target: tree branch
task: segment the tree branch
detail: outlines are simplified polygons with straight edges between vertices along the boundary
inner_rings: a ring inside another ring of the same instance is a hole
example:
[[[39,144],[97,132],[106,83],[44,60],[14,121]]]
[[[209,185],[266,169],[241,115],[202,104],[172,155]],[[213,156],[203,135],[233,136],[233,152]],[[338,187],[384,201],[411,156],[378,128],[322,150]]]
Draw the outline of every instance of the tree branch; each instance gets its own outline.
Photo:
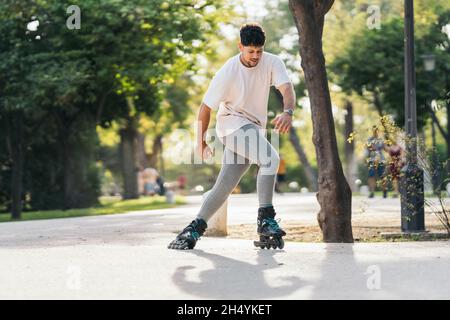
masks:
[[[434,111],[431,107],[432,106],[428,105],[429,111],[430,109],[431,116],[433,121],[437,126],[442,135],[447,142],[448,143],[450,139],[449,133],[447,131],[447,134],[441,125]]]
[[[105,93],[103,95],[100,101],[99,106],[97,110],[96,117],[96,122],[97,124],[101,122],[100,121],[103,111],[106,99],[106,97],[112,92],[112,88]]]

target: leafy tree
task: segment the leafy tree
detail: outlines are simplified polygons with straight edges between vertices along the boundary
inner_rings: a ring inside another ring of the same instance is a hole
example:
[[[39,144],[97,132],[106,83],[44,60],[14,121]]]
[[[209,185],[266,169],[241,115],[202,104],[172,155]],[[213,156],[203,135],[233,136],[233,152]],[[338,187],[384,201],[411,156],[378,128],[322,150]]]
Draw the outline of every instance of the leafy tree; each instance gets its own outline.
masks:
[[[404,125],[404,97],[403,64],[403,19],[399,17],[394,17],[382,23],[380,29],[365,29],[354,37],[344,52],[331,63],[330,68],[333,72],[333,80],[348,93],[355,92],[362,96],[368,97],[381,115],[387,113],[392,114],[399,125]],[[417,100],[418,128],[423,128],[430,116],[429,105],[430,99],[435,98],[432,92],[441,92],[441,98],[445,89],[445,82],[443,78],[445,73],[445,65],[448,55],[438,46],[442,42],[442,32],[433,26],[432,31],[419,33],[416,40],[417,52],[416,57],[420,58],[423,53],[434,53],[442,63],[437,64],[438,68],[432,81],[425,71],[420,60],[417,61]],[[449,13],[440,13],[445,17]]]
[[[206,1],[197,4],[187,0],[173,1],[150,1],[138,0],[128,1],[84,0],[78,3],[82,11],[81,29],[69,30],[66,26],[67,13],[65,5],[55,1],[7,1],[0,3],[0,17],[2,21],[0,28],[0,92],[0,120],[2,124],[2,150],[9,150],[9,156],[2,160],[2,170],[6,178],[10,175],[13,216],[19,219],[23,195],[31,191],[31,203],[43,205],[52,199],[60,199],[63,193],[63,207],[88,206],[96,202],[98,191],[98,179],[96,175],[95,154],[97,139],[95,128],[98,123],[107,128],[115,120],[120,119],[126,134],[124,140],[133,143],[140,114],[151,116],[158,110],[167,88],[174,82],[176,77],[194,66],[196,53],[208,48],[207,37],[215,32],[216,21],[220,15],[219,3]],[[36,30],[26,30],[27,23],[33,20],[40,22]],[[43,181],[55,182],[52,187],[42,189]],[[23,177],[28,179],[26,184],[30,190],[23,190]],[[37,196],[40,190],[48,193],[47,198]],[[49,170],[49,163],[53,165],[53,170]],[[25,160],[34,160],[26,165]]]
[[[108,106],[109,111],[120,124],[122,170],[124,178],[124,198],[134,198],[138,196],[136,174],[138,168],[137,151],[138,130],[141,117],[148,117],[158,122],[162,114],[174,113],[177,109],[161,111],[162,101],[178,77],[188,70],[194,69],[196,63],[195,56],[201,52],[210,50],[207,39],[215,33],[220,16],[220,2],[205,2],[201,4],[194,4],[190,1],[154,1],[150,2],[138,0],[131,3],[124,0],[111,9],[106,2],[107,10],[116,10],[129,25],[122,25],[119,29],[108,31],[106,38],[114,43],[94,46],[101,52],[96,52],[98,63],[112,69],[105,74],[105,100],[110,99]],[[158,144],[161,138],[161,134],[155,134],[154,139]],[[115,75],[115,81],[111,81],[111,75]],[[119,96],[120,103],[114,103]],[[112,54],[108,48],[114,48]],[[106,36],[102,31],[102,39]]]

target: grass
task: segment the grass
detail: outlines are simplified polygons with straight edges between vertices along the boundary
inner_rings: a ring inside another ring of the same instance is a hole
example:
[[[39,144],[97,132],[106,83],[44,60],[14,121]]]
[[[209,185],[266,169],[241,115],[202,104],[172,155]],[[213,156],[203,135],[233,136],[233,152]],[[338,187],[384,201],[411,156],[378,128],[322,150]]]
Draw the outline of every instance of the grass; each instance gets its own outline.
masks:
[[[19,220],[12,220],[10,213],[6,213],[0,214],[0,222],[22,221],[31,220],[52,219],[102,215],[119,214],[134,211],[152,210],[170,208],[186,203],[182,197],[175,197],[175,204],[168,204],[165,197],[161,196],[155,196],[153,197],[143,197],[138,199],[128,200],[122,200],[119,198],[100,198],[100,205],[94,207],[81,209],[61,210],[32,211],[28,212],[22,212],[22,218]]]

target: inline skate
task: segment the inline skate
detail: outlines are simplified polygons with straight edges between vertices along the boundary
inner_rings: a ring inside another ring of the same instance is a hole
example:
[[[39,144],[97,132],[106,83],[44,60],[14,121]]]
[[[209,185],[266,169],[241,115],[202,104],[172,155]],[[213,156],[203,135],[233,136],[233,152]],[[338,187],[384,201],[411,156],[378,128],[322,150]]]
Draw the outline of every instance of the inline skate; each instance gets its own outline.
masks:
[[[207,227],[207,223],[202,219],[197,218],[190,223],[168,246],[169,249],[184,250],[193,249],[200,238],[204,233]]]
[[[284,240],[281,238],[286,235],[286,232],[280,228],[277,221],[274,218],[276,214],[273,207],[269,207],[265,208],[262,207],[258,209],[257,230],[258,234],[260,238],[259,241],[254,241],[254,245],[262,249],[269,248],[277,249],[275,248],[284,249]]]

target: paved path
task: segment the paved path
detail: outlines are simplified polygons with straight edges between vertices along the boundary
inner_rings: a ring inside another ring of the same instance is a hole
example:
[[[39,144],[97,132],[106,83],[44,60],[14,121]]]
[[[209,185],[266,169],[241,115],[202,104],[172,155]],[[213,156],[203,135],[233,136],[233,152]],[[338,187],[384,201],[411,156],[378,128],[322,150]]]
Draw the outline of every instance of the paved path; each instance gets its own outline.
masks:
[[[188,205],[177,208],[117,215],[4,223],[0,223],[0,299],[18,298],[63,299],[126,299],[130,298],[159,299],[337,299],[345,298],[385,299],[450,299],[450,278],[448,274],[450,263],[450,242],[363,243],[351,244],[286,243],[284,250],[272,251],[256,250],[250,241],[220,238],[202,238],[195,250],[183,252],[169,250],[165,247],[178,230],[195,215],[201,197],[190,197]],[[318,206],[314,197],[310,195],[277,195],[275,202],[284,220],[314,223]],[[230,199],[229,223],[254,223],[256,199],[255,195],[233,195]],[[363,215],[377,214],[392,218],[398,215],[397,199],[382,201],[374,199],[365,207]],[[359,210],[357,201],[367,201],[361,198],[354,201],[354,211]]]

